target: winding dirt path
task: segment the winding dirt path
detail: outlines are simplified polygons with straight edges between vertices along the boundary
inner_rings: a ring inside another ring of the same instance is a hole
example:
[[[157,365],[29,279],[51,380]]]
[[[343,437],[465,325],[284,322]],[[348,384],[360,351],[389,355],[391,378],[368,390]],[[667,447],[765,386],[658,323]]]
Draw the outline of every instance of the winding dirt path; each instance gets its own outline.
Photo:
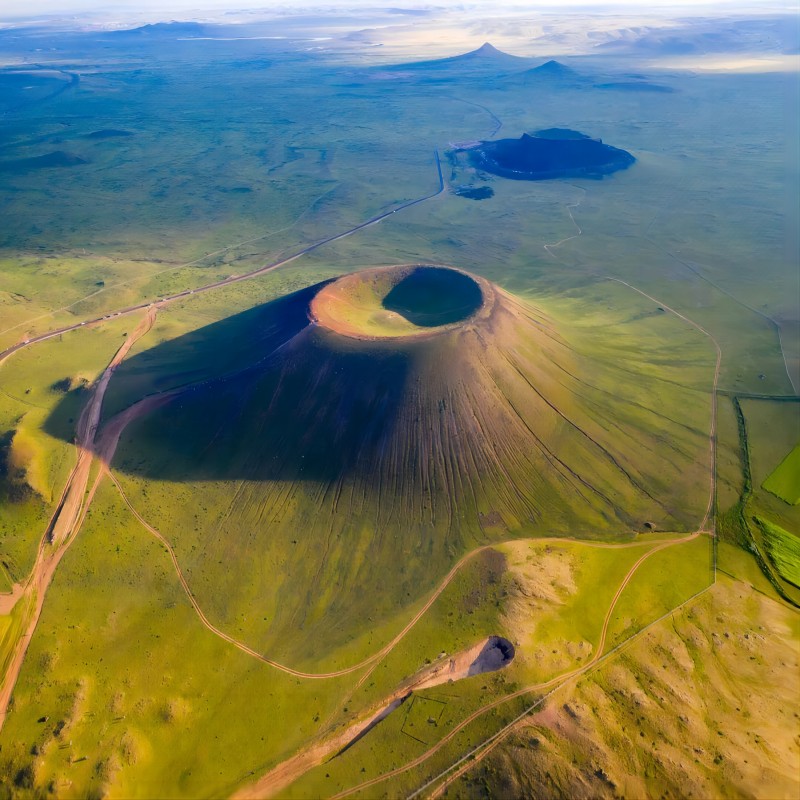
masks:
[[[422,607],[416,612],[399,633],[378,651],[357,663],[337,670],[322,672],[305,672],[281,663],[260,653],[226,633],[209,620],[194,595],[170,543],[158,530],[145,520],[128,498],[118,480],[106,466],[104,470],[117,488],[121,498],[137,521],[167,549],[178,579],[201,622],[209,631],[250,656],[280,671],[300,678],[313,680],[337,678],[350,674],[370,665],[375,666],[397,646],[427,612],[456,576],[463,566],[481,552],[491,549],[498,545],[484,545],[465,554],[451,569],[436,588]],[[551,537],[531,540],[540,543],[552,543],[575,542],[590,547],[610,549],[619,549],[652,545],[652,542],[601,543],[575,539]],[[660,546],[667,546],[675,542],[669,541]],[[356,688],[363,683],[363,676]],[[677,541],[687,541],[685,537]],[[115,434],[118,440],[120,431]]]
[[[582,196],[576,203],[568,204],[566,208],[572,222],[577,229],[577,233],[562,239],[553,244],[547,244],[543,245],[543,249],[552,257],[557,258],[557,256],[551,251],[567,242],[582,236],[583,232],[573,216],[572,209],[578,208],[586,197],[587,191],[583,187],[577,186],[573,186],[583,192]]]
[[[144,318],[117,351],[92,390],[92,394],[82,412],[77,425],[75,446],[78,450],[78,459],[68,478],[59,502],[40,541],[34,565],[29,576],[15,599],[15,603],[29,602],[30,615],[14,648],[10,662],[0,685],[0,731],[5,721],[11,696],[17,680],[29,645],[39,620],[48,588],[58,565],[80,529],[98,486],[102,475],[98,474],[87,495],[93,460],[93,451],[105,393],[112,375],[134,344],[152,328],[156,314],[156,307],[149,306]]]

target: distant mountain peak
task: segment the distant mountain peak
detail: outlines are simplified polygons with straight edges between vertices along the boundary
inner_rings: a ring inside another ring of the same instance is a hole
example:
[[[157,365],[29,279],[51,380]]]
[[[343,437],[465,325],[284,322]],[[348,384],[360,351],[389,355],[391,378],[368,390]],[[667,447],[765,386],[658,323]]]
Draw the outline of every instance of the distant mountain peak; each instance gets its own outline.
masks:
[[[497,48],[489,42],[485,42],[482,46],[477,49],[464,54],[464,57],[489,58],[502,58],[500,59],[518,58]]]
[[[541,74],[566,75],[576,75],[575,70],[555,60],[552,59],[536,67],[529,71]]]
[[[531,81],[538,81],[570,83],[579,82],[584,78],[580,74],[570,67],[558,61],[551,59],[535,67],[526,70],[516,75],[515,78],[524,82]]]

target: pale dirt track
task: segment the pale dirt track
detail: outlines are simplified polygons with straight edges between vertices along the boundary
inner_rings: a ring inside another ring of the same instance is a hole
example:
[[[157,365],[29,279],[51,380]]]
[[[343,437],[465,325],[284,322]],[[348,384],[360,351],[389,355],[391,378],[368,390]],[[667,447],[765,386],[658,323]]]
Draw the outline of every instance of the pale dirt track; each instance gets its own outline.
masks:
[[[307,672],[298,670],[269,658],[221,630],[209,620],[198,603],[185,577],[172,547],[166,538],[154,527],[144,519],[130,501],[116,477],[107,470],[122,499],[132,514],[143,527],[162,543],[170,555],[177,577],[202,624],[211,632],[250,656],[280,671],[299,678],[315,680],[336,678],[350,674],[379,661],[389,654],[422,618],[467,562],[480,553],[490,549],[496,545],[484,545],[464,555],[451,569],[426,602],[395,637],[377,652],[357,663],[337,670],[321,672]],[[603,543],[564,538],[542,538],[530,540],[539,543],[552,543],[575,542],[585,546],[609,549],[617,549],[652,545],[652,542]],[[664,547],[675,542],[665,542]],[[686,536],[678,541],[687,541]],[[362,677],[358,685],[364,681]]]
[[[125,340],[93,387],[92,394],[79,419],[76,434],[77,461],[68,479],[55,511],[40,542],[32,571],[15,602],[30,602],[32,610],[24,630],[15,646],[11,660],[0,685],[0,731],[6,718],[9,702],[30,642],[39,620],[48,588],[58,565],[77,534],[100,481],[100,474],[87,494],[93,460],[93,451],[105,393],[113,372],[122,361],[136,341],[149,332],[155,319],[156,309],[151,306],[138,326]]]

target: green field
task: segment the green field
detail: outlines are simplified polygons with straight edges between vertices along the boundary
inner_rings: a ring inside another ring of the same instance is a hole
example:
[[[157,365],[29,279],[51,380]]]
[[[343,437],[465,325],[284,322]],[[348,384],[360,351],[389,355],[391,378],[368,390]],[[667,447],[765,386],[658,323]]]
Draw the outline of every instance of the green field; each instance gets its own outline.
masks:
[[[800,588],[800,538],[789,533],[779,526],[764,519],[756,517],[756,521],[762,532],[766,549],[770,559],[781,576],[796,587]]]
[[[797,505],[800,501],[800,444],[797,444],[789,453],[763,483],[763,488],[790,504]]]

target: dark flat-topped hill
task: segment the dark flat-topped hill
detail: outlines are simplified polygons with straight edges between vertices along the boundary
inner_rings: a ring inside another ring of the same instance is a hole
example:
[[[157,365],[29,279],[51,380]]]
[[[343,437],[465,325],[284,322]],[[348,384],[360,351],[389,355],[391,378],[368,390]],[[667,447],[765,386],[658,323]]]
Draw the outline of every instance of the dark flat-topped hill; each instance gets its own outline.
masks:
[[[144,25],[133,29],[122,29],[111,31],[107,34],[117,38],[160,38],[193,37],[209,35],[209,26],[196,22],[171,21]]]
[[[470,161],[477,168],[503,177],[521,180],[541,180],[566,177],[600,177],[628,167],[635,162],[635,158],[627,151],[604,144],[600,139],[591,138],[579,132],[568,129],[554,128],[536,132],[532,135],[525,133],[518,139],[507,139],[483,142],[477,147],[468,151]]]
[[[596,84],[596,88],[600,89],[630,92],[665,93],[673,93],[674,89],[672,87],[647,81],[616,81]]]

